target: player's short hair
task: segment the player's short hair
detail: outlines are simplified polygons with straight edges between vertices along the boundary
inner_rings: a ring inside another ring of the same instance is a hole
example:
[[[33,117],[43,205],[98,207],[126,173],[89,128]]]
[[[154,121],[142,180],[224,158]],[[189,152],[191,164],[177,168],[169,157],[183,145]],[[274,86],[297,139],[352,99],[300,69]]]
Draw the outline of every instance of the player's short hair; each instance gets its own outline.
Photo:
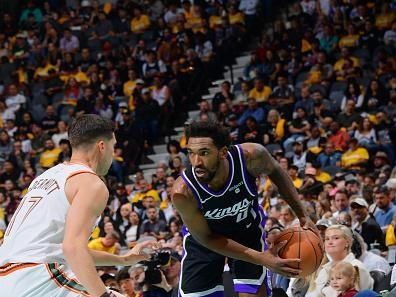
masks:
[[[186,138],[188,143],[189,138],[202,137],[202,138],[207,137],[212,139],[215,146],[220,149],[221,148],[230,146],[230,138],[228,129],[220,124],[213,121],[195,121],[186,126]]]
[[[111,120],[105,118],[94,114],[85,114],[75,118],[71,124],[68,130],[68,134],[70,143],[72,148],[76,148],[93,144],[98,140],[102,138],[108,140],[112,139],[114,130],[114,125]]]

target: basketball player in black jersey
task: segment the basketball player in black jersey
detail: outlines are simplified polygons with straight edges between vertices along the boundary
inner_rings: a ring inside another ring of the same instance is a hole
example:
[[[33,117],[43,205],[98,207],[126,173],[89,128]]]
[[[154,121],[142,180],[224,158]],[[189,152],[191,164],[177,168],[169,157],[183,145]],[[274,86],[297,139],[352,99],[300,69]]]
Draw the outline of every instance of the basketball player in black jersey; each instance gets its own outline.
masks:
[[[229,146],[229,135],[227,130],[221,126],[211,122],[192,122],[186,132],[188,153],[191,164],[175,182],[172,194],[173,203],[180,214],[185,225],[183,231],[183,243],[184,251],[179,288],[179,296],[188,297],[199,297],[204,296],[217,297],[224,296],[222,278],[226,256],[234,281],[234,288],[240,297],[258,296],[259,297],[270,296],[271,292],[266,269],[288,276],[298,276],[300,270],[290,267],[299,263],[300,259],[281,259],[278,255],[278,251],[286,243],[281,243],[268,249],[265,248],[264,233],[265,217],[258,203],[258,196],[255,185],[255,178],[262,174],[267,174],[277,186],[280,193],[286,200],[300,220],[300,224],[315,228],[303,209],[291,180],[286,172],[282,170],[264,147],[258,144],[246,143],[234,146]]]

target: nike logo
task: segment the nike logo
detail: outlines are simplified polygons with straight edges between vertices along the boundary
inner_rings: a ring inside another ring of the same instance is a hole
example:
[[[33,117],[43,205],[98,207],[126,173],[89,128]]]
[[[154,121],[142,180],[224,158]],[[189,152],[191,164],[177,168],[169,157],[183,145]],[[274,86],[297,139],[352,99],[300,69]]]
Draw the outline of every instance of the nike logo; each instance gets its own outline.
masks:
[[[249,227],[253,224],[252,223],[248,223],[250,224],[246,225],[246,229],[251,228]]]

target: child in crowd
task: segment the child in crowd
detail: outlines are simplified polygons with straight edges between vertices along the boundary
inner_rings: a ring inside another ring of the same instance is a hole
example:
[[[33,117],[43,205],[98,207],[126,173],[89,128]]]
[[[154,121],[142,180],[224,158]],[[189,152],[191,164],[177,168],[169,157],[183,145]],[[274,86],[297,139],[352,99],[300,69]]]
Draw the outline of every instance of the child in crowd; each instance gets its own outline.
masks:
[[[355,296],[358,292],[356,289],[359,283],[359,272],[358,268],[349,263],[345,262],[339,262],[333,266],[330,272],[330,286],[334,289],[339,293],[338,297],[351,297]]]

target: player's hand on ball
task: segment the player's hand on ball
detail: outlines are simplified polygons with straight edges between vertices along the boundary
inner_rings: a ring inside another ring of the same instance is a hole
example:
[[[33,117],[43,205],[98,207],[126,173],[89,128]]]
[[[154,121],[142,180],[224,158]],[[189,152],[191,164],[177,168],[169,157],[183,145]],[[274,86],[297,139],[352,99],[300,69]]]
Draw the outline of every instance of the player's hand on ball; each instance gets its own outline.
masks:
[[[301,217],[303,218],[299,218],[300,223],[301,227],[311,230],[315,233],[320,237],[320,233],[317,227],[309,217]]]
[[[295,259],[283,259],[279,257],[279,251],[282,247],[286,245],[287,241],[283,241],[276,244],[270,241],[270,247],[268,251],[264,252],[265,256],[267,259],[265,266],[274,272],[288,277],[298,277],[301,272],[301,270],[292,267],[297,267],[301,260],[297,258]]]

